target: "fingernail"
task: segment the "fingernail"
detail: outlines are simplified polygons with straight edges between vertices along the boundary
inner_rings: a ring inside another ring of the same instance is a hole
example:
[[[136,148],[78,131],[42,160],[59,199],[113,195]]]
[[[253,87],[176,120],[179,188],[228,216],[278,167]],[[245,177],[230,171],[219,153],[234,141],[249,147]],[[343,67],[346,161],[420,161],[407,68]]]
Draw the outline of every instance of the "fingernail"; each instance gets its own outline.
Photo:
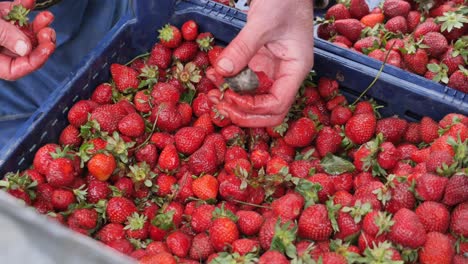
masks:
[[[217,66],[227,73],[232,73],[234,69],[234,67],[233,63],[230,59],[224,58],[223,58],[218,61]]]
[[[28,46],[26,42],[22,40],[18,40],[16,43],[14,48],[16,53],[20,56],[25,56],[28,50]]]
[[[56,33],[53,29],[50,36],[51,40],[51,41],[55,43],[56,41]]]

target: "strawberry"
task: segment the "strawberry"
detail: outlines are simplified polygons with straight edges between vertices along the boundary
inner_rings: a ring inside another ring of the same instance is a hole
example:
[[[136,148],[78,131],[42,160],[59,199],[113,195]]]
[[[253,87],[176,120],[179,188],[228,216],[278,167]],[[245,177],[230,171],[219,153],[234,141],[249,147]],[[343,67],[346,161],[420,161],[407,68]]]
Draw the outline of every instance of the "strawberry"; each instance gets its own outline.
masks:
[[[72,161],[66,158],[58,158],[51,161],[48,166],[46,175],[47,182],[51,185],[55,187],[62,187],[71,186],[75,178],[75,170]]]
[[[424,245],[426,241],[426,233],[424,227],[415,213],[405,208],[403,208],[396,212],[393,218],[394,224],[391,228],[388,237],[392,242],[397,243],[403,246],[410,248],[416,248]]]
[[[418,25],[414,31],[414,38],[417,40],[429,32],[439,32],[441,27],[432,20],[428,20]]]
[[[385,16],[381,13],[371,13],[364,16],[360,19],[360,22],[365,26],[371,28],[378,24],[382,24],[385,18]]]
[[[214,40],[212,33],[208,32],[202,32],[197,36],[196,41],[199,46],[199,49],[202,51],[206,52],[212,49],[213,48]]]
[[[390,142],[383,142],[380,147],[381,149],[380,153],[378,153],[377,160],[378,163],[383,169],[388,170],[394,168],[399,160],[401,159],[401,154],[399,150]]]
[[[369,6],[368,6],[366,1],[364,0],[350,0],[349,8],[349,12],[352,18],[359,19],[360,19],[366,15],[369,14]]]
[[[317,85],[317,89],[321,97],[325,99],[326,100],[328,100],[336,96],[339,92],[338,87],[339,85],[337,81],[326,77],[323,77],[319,79],[319,81]]]
[[[112,87],[111,85],[107,83],[103,83],[103,84],[98,85],[91,95],[91,100],[98,104],[108,104],[112,103]]]
[[[107,244],[113,241],[123,239],[125,238],[125,235],[124,226],[120,224],[113,223],[109,223],[104,226],[100,229],[96,235],[96,238],[106,244]]]
[[[439,126],[434,120],[429,117],[424,117],[421,119],[420,126],[420,132],[422,141],[426,143],[433,143],[431,142],[440,136],[438,134]]]
[[[120,192],[122,196],[127,198],[131,198],[134,193],[134,185],[132,179],[131,179],[127,177],[122,177],[116,181],[114,185]]]
[[[177,109],[179,113],[180,113],[182,126],[189,126],[192,120],[192,109],[191,105],[185,102],[181,102],[181,103],[177,105]]]
[[[198,35],[198,26],[196,22],[192,20],[188,20],[183,24],[181,28],[181,32],[183,37],[186,41],[192,41],[196,39]]]
[[[218,191],[218,187],[219,187],[217,179],[211,175],[207,174],[206,174],[196,179],[192,182],[192,189],[195,196],[203,200],[216,199]]]
[[[355,42],[353,47],[358,51],[360,52],[367,53],[373,50],[374,49],[379,48],[381,44],[379,38],[373,36],[369,36],[369,37],[362,38]]]
[[[196,86],[196,90],[200,93],[208,93],[209,91],[217,88],[213,82],[205,76],[202,76],[202,77]]]
[[[421,142],[420,124],[418,123],[409,123],[405,132],[404,137],[403,135],[404,140],[410,143],[417,144]]]
[[[422,49],[418,49],[414,52],[416,53],[411,53],[403,54],[403,58],[407,68],[411,71],[420,75],[424,75],[427,70],[426,66],[428,63],[428,55],[426,51]]]
[[[158,30],[160,43],[164,46],[171,49],[176,48],[181,44],[182,40],[182,35],[180,31],[177,27],[167,24],[162,29]]]
[[[175,231],[173,232],[167,236],[166,241],[168,247],[171,253],[176,256],[181,258],[186,257],[189,253],[191,246],[191,242],[192,238],[186,234],[180,231]]]
[[[411,32],[415,31],[416,27],[420,24],[421,20],[421,14],[419,11],[413,10],[411,11],[409,11],[409,12],[406,18],[407,18],[408,31]]]
[[[267,251],[261,255],[258,261],[259,264],[285,264],[289,263],[288,259],[282,254],[280,252],[272,250],[268,250],[270,251]]]
[[[155,166],[158,158],[157,149],[155,145],[153,144],[147,144],[140,148],[135,152],[135,157],[137,162],[142,163],[140,162],[145,162],[152,168]]]
[[[459,65],[463,65],[465,64],[464,60],[459,51],[452,46],[449,46],[445,53],[440,57],[442,63],[446,65],[448,69],[447,73],[448,75],[452,75],[453,73],[459,69]]]
[[[126,198],[122,197],[114,197],[109,200],[107,205],[106,212],[108,219],[111,223],[116,223],[120,224],[125,222],[131,215],[137,211],[137,209],[134,203],[130,200]]]
[[[120,120],[128,114],[121,106],[115,104],[113,105],[101,105],[97,107],[92,111],[91,115],[91,119],[97,122],[100,126],[101,131],[112,133],[118,129],[118,124]]]
[[[467,70],[463,68],[461,69],[456,71],[451,75],[449,79],[448,86],[460,91],[464,93],[468,93],[468,70]]]
[[[174,171],[178,169],[179,168],[180,162],[176,147],[172,144],[167,144],[162,151],[159,156],[158,163],[159,168],[164,171]]]
[[[175,141],[175,145],[178,151],[186,155],[190,155],[199,149],[203,142],[205,138],[205,132],[202,128],[196,127],[185,127],[178,130],[174,137]]]
[[[227,174],[226,179],[222,181],[220,179],[219,192],[220,196],[226,200],[233,200],[233,199],[241,201],[246,201],[248,197],[249,193],[247,188],[241,188],[242,182],[242,180],[236,176]]]
[[[118,126],[119,131],[124,135],[131,137],[138,137],[142,135],[145,131],[145,123],[143,118],[137,113],[133,113],[126,116],[119,121]]]
[[[167,47],[160,43],[156,43],[153,47],[147,62],[148,65],[152,65],[156,66],[160,69],[166,69],[171,65],[172,55],[172,51]]]
[[[95,203],[99,202],[99,200],[107,199],[107,198],[111,192],[109,185],[107,182],[95,181],[91,181],[88,185],[87,197],[87,201],[90,203]]]
[[[450,166],[454,161],[452,156],[449,152],[443,151],[432,151],[426,161],[426,168],[427,172],[434,173],[439,173],[443,168],[442,169],[443,164]]]
[[[240,232],[245,235],[250,236],[258,234],[262,225],[264,221],[264,218],[258,213],[254,211],[243,211],[241,210],[236,212],[236,215],[238,218],[237,224]]]
[[[468,216],[468,202],[464,202],[456,206],[451,215],[450,229],[453,234],[457,236],[467,237],[468,233],[468,226],[466,220]]]
[[[63,129],[61,133],[59,139],[59,143],[62,145],[68,145],[72,147],[78,147],[80,146],[82,142],[82,138],[80,137],[80,133],[77,128],[71,125],[69,125]]]
[[[440,201],[443,197],[444,192],[448,179],[444,177],[440,177],[429,173],[427,173],[422,175],[416,179],[416,191],[420,198],[425,201]]]
[[[174,256],[167,252],[163,252],[153,255],[147,255],[139,260],[139,263],[142,264],[177,264],[176,258]]]
[[[211,65],[215,65],[217,60],[224,48],[220,46],[214,46],[213,48],[208,51],[208,58]]]
[[[259,249],[260,247],[259,242],[260,241],[251,239],[243,238],[244,239],[239,239],[233,242],[232,245],[232,252],[235,252],[242,256],[246,255],[251,252],[253,252]]]
[[[19,29],[29,40],[33,49],[37,47],[39,43],[36,35],[31,24],[28,23],[28,15],[30,11],[29,9],[25,8],[22,4],[18,4],[13,6],[11,10],[3,17],[4,20],[9,21]]]
[[[93,156],[89,161],[87,165],[89,172],[99,180],[102,181],[106,181],[112,174],[116,168],[117,165],[114,156],[110,154],[98,153]]]
[[[233,242],[239,238],[239,231],[234,221],[227,217],[221,217],[214,220],[209,230],[210,238],[211,244],[212,242],[213,248],[217,251],[223,251],[225,247]]]
[[[321,157],[323,157],[327,154],[329,153],[334,154],[340,149],[342,139],[338,132],[332,128],[328,127],[324,127],[319,132],[317,136],[316,142],[316,146],[317,150]]]
[[[131,90],[137,89],[139,85],[138,76],[139,75],[137,71],[131,68],[124,65],[114,63],[114,64],[111,65],[111,71],[112,79],[114,80],[117,90],[121,92],[125,92]]]
[[[349,119],[345,126],[345,133],[348,138],[355,144],[362,144],[368,141],[373,137],[376,127],[377,120],[373,114],[356,114]]]
[[[416,199],[414,195],[411,191],[410,183],[404,182],[400,182],[396,181],[390,185],[390,193],[391,199],[385,204],[385,210],[391,213],[395,213],[402,208],[406,208],[412,210],[416,203]]]
[[[352,116],[353,115],[351,110],[347,107],[341,106],[336,106],[331,112],[330,121],[331,125],[344,125]]]
[[[393,38],[389,40],[388,40],[385,46],[385,49],[388,50],[392,50],[397,51],[399,52],[401,48],[404,48],[404,41],[401,39],[397,38]]]
[[[90,113],[96,108],[97,104],[92,101],[86,100],[80,100],[73,105],[68,113],[67,117],[70,124],[78,128],[85,124],[86,123],[88,118],[88,114]]]
[[[411,8],[410,4],[409,3],[405,1],[395,0],[385,0],[383,4],[383,12],[386,18],[389,19],[393,18],[398,16],[407,17],[408,14]]]
[[[134,248],[132,244],[126,239],[121,239],[119,240],[115,240],[108,243],[107,245],[117,251],[126,255],[130,255],[134,250]]]
[[[68,217],[67,221],[69,226],[75,228],[81,228],[86,230],[90,230],[95,229],[98,221],[98,213],[93,209],[77,209]]]
[[[416,208],[415,212],[417,216],[418,216],[426,231],[427,232],[439,232],[444,233],[448,230],[450,217],[450,214],[448,210],[443,204],[436,202],[430,201],[426,201],[421,204]]]
[[[462,174],[456,174],[451,177],[447,183],[444,195],[442,202],[446,205],[452,206],[457,204],[468,200],[468,177]]]
[[[150,101],[154,104],[160,104],[164,102],[168,103],[175,104],[179,101],[180,97],[180,93],[178,89],[174,86],[172,84],[166,83],[158,83],[153,86],[153,90],[151,92],[151,97],[152,101]]]
[[[335,22],[334,24],[338,33],[344,36],[348,39],[353,43],[358,40],[362,31],[364,27],[364,26],[359,20],[355,19],[344,19],[336,21]]]
[[[390,32],[396,33],[400,33],[404,34],[407,33],[408,29],[407,21],[406,21],[405,17],[401,16],[397,16],[388,20],[385,24],[385,29]]]
[[[386,140],[391,142],[395,144],[399,143],[401,139],[406,131],[407,126],[408,122],[403,119],[396,117],[390,117],[388,118],[384,118],[377,121],[376,132],[376,134],[381,133],[382,133],[385,139]]]
[[[317,183],[321,186],[321,190],[319,190],[317,194],[320,202],[325,203],[328,198],[328,197],[333,195],[335,191],[335,188],[333,184],[332,178],[328,175],[324,173],[317,173],[312,176],[308,177],[307,180],[313,183]]]
[[[321,204],[317,204],[309,207],[304,210],[301,215],[299,219],[298,226],[298,235],[303,238],[308,239],[320,241],[328,239],[331,235],[333,231],[331,222],[328,216],[328,211],[325,205]]]
[[[210,227],[212,224],[212,216],[215,209],[214,205],[204,204],[194,209],[194,211],[191,217],[191,226],[193,231],[197,233],[201,233],[207,231]]]
[[[352,42],[347,38],[345,36],[339,35],[335,35],[330,39],[335,45],[339,45],[340,47],[349,48],[353,46],[353,42]]]
[[[427,45],[429,48],[427,49],[427,53],[433,57],[438,58],[447,51],[448,44],[447,40],[441,33],[437,32],[429,32],[424,35],[423,42],[423,44]]]
[[[300,195],[296,193],[289,193],[274,201],[273,201],[271,205],[273,210],[274,215],[278,217],[283,221],[287,221],[294,220],[298,218],[301,212],[304,205],[304,198]]]
[[[347,19],[351,18],[351,16],[348,10],[345,5],[344,5],[340,3],[334,5],[328,9],[325,15],[325,19],[327,20],[334,19],[334,20]]]
[[[304,147],[311,144],[316,134],[316,130],[314,122],[308,118],[303,117],[295,121],[291,124],[284,138],[285,142],[289,145],[293,147]]]
[[[329,39],[334,36],[336,35],[336,31],[335,26],[333,23],[323,23],[325,24],[320,24],[318,28],[317,29],[317,36],[322,39]]]
[[[436,232],[431,232],[427,234],[427,239],[423,247],[419,252],[419,261],[422,263],[435,263],[448,264],[452,263],[452,260],[455,253],[451,243],[448,237],[442,233]]]
[[[164,102],[153,108],[151,114],[150,118],[150,122],[154,123],[156,121],[157,127],[164,131],[169,132],[173,132],[182,126],[182,118],[175,104],[168,102]]]
[[[175,60],[178,60],[185,63],[191,61],[197,54],[198,50],[198,46],[195,42],[187,41],[189,42],[184,42],[173,51],[173,56]]]
[[[199,233],[193,238],[192,243],[190,250],[189,255],[192,259],[195,259],[203,261],[207,259],[209,255],[210,255],[215,252],[214,251],[213,247],[211,244],[209,235],[205,233]]]
[[[216,172],[217,167],[217,161],[216,150],[214,144],[204,144],[203,146],[193,153],[190,157],[188,162],[190,170],[193,174],[197,175],[203,173],[207,173],[211,174]]]
[[[197,96],[192,102],[193,112],[196,117],[200,117],[202,115],[206,113],[210,113],[212,106],[211,100],[210,102],[208,98],[209,97],[205,94],[207,93],[203,93],[199,92]]]
[[[64,189],[55,189],[52,194],[51,201],[53,206],[55,210],[60,211],[64,211],[68,209],[70,205],[76,202],[76,199],[74,194],[72,191]]]
[[[205,144],[213,144],[215,147],[216,156],[217,160],[217,164],[220,164],[224,162],[226,153],[227,151],[226,143],[224,140],[223,136],[217,133],[213,133],[215,134],[209,134],[205,139],[204,145]],[[236,147],[231,147],[231,149],[235,148]],[[238,147],[241,149],[243,148]],[[245,158],[247,155],[246,153]]]

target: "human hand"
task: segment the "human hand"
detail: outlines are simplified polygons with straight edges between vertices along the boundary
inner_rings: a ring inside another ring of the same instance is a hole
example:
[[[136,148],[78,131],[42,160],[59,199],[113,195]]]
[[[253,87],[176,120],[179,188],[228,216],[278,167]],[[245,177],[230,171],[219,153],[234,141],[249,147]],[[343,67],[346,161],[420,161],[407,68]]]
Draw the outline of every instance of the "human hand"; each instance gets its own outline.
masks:
[[[216,89],[209,92],[209,97],[221,114],[230,118],[234,124],[245,127],[266,127],[278,125],[282,122],[288,111],[302,82],[313,66],[313,6],[311,0],[254,0],[248,12],[248,19],[245,26],[238,35],[224,50],[219,57],[214,69],[207,71],[207,75],[218,87],[223,81],[223,77],[234,76],[248,65],[252,70],[265,72],[274,82],[269,93],[258,95],[240,95],[228,89],[221,98],[221,91]]]
[[[32,23],[32,29],[38,40],[38,45],[34,47],[29,39],[21,30],[11,23],[3,19],[0,19],[0,79],[11,80],[16,80],[38,69],[44,64],[55,49],[55,42],[56,38],[55,31],[49,27],[55,17],[49,11],[43,11],[38,14]],[[28,9],[33,9],[35,2],[34,0],[16,0],[13,2],[0,2],[0,15],[2,18],[7,15],[13,6],[21,4]]]

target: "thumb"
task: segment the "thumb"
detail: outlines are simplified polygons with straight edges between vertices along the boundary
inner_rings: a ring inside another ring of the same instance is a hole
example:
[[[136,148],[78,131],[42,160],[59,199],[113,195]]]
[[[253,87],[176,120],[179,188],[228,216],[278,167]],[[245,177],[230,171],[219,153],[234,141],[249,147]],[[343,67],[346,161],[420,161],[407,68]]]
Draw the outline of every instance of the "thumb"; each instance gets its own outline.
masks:
[[[24,56],[28,54],[31,50],[31,45],[30,41],[17,27],[6,21],[0,19],[0,46],[4,47],[14,53],[20,56]]]
[[[214,67],[217,72],[224,76],[230,76],[235,75],[245,68],[261,47],[266,43],[265,31],[258,23],[248,22],[240,32],[224,50],[220,55]]]

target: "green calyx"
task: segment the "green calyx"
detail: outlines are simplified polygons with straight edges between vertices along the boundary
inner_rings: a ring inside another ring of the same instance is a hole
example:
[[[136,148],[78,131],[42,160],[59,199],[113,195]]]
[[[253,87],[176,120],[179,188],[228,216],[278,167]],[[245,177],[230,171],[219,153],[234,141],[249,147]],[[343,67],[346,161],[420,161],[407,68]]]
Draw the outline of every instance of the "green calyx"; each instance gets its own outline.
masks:
[[[130,216],[128,218],[128,225],[123,228],[126,230],[133,230],[131,231],[141,230],[144,226],[147,220],[147,216],[145,215],[141,215],[135,212]]]
[[[171,41],[174,36],[173,29],[171,25],[170,24],[166,24],[162,29],[158,30],[159,34],[159,39],[165,41]]]
[[[25,8],[23,5],[19,4],[20,5],[13,6],[13,7],[9,13],[2,18],[8,21],[15,23],[15,22],[20,26],[24,26],[28,25],[28,17],[27,17],[30,11],[30,10]]]
[[[275,234],[272,240],[270,250],[275,250],[287,255],[288,257],[293,258],[297,255],[296,247],[294,245],[298,228],[295,224],[289,221],[282,225],[280,219],[278,219],[275,226]]]

